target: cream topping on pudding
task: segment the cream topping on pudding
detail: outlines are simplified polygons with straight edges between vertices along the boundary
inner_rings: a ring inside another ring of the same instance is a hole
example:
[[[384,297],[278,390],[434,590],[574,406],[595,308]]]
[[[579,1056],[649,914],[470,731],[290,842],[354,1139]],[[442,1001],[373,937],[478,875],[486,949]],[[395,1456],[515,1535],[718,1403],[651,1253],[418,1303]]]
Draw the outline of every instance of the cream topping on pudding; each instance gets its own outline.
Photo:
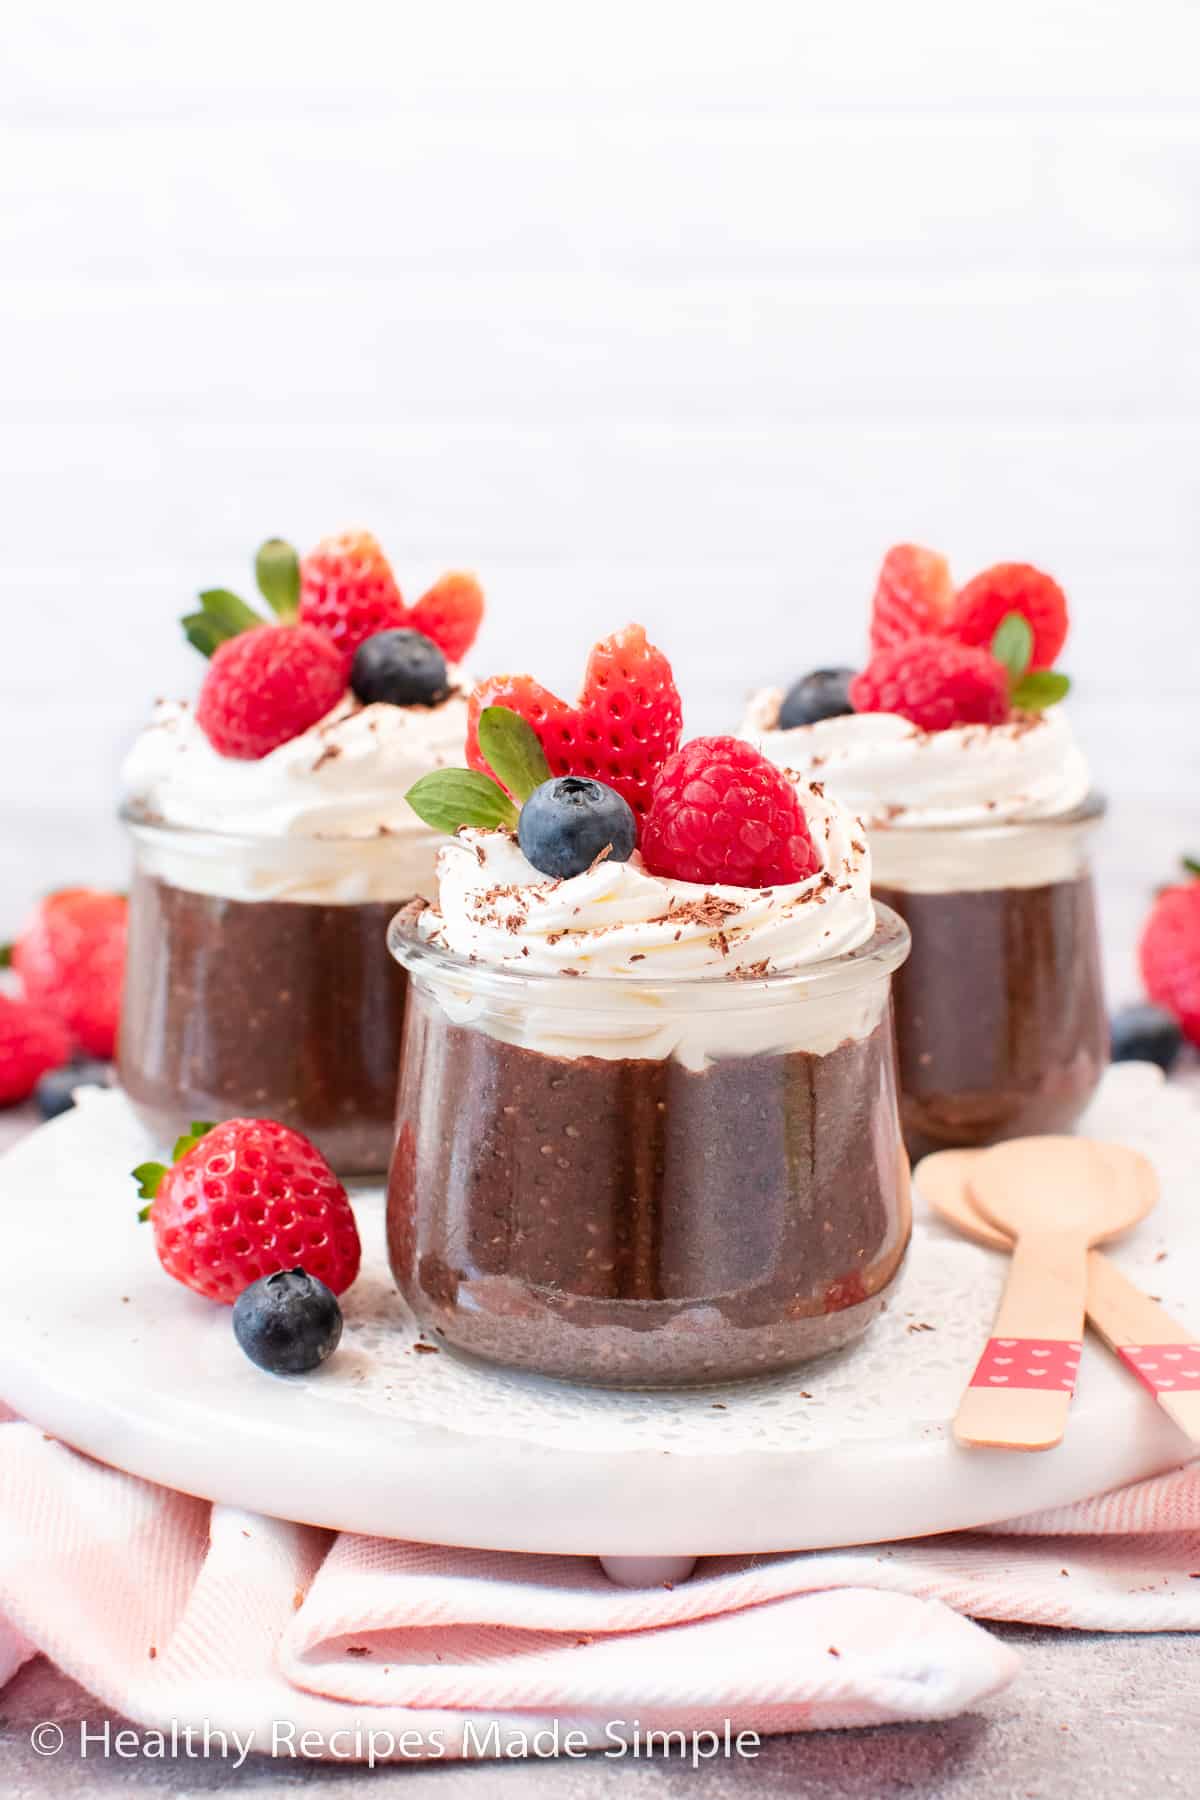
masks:
[[[187,702],[163,701],[130,751],[121,774],[126,805],[147,822],[246,840],[215,859],[164,846],[157,856],[160,876],[176,885],[239,897],[345,901],[432,896],[437,854],[445,838],[422,821],[404,799],[408,788],[429,771],[461,763],[467,727],[468,678],[451,668],[452,695],[437,707],[361,705],[350,693],[317,724],[256,761],[223,757],[213,748]]]

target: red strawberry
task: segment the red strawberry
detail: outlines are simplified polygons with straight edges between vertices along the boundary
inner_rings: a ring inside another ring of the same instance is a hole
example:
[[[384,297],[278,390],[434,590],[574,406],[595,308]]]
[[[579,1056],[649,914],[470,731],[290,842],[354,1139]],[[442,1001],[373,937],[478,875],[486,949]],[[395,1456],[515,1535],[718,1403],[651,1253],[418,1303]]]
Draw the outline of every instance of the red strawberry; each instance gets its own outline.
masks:
[[[324,633],[308,625],[266,624],[244,631],[219,645],[212,657],[196,707],[196,719],[219,754],[235,759],[258,760],[314,725],[336,705],[346,690],[342,657]]]
[[[988,653],[946,638],[924,636],[876,651],[866,669],[850,683],[849,698],[857,713],[882,712],[900,715],[927,732],[937,732],[960,724],[1001,724],[1010,714],[1007,670]]]
[[[1033,632],[1033,647],[1030,667],[1035,670],[1052,669],[1065,641],[1069,624],[1066,597],[1055,580],[1028,564],[1001,563],[982,572],[966,584],[959,593],[945,627],[950,635],[967,644],[988,647],[1005,615],[1016,612],[1026,618]]]
[[[361,1253],[357,1227],[344,1187],[312,1143],[296,1131],[270,1120],[234,1119],[216,1126],[199,1123],[177,1144],[172,1168],[149,1162],[133,1172],[150,1204],[143,1213],[152,1221],[158,1257],[167,1274],[208,1298],[230,1304],[259,1277],[299,1266],[339,1294],[357,1277]]]
[[[450,662],[460,662],[474,643],[482,620],[484,604],[482,589],[474,574],[457,572],[444,575],[428,590],[408,613],[406,624],[433,640]]]
[[[402,627],[408,623],[407,612],[391,568],[377,540],[367,531],[352,530],[324,539],[301,560],[300,622],[324,631],[341,652],[346,676],[356,648],[367,638],[385,630]]]
[[[1166,889],[1157,897],[1141,937],[1139,952],[1142,975],[1149,998],[1175,1015],[1189,1040],[1200,1047],[1200,878]]]
[[[872,604],[870,645],[873,652],[899,643],[918,635],[937,634],[944,628],[955,598],[948,561],[939,553],[910,544],[894,546],[884,558]]]
[[[760,887],[799,883],[821,867],[794,784],[762,755],[740,739],[722,736],[696,738],[665,761],[654,783],[652,805],[642,833],[642,856],[650,872],[691,883]]]
[[[594,776],[614,788],[642,818],[648,812],[654,775],[678,745],[682,724],[681,705],[667,658],[647,641],[643,626],[632,624],[593,647],[579,700],[572,708],[527,675],[495,676],[481,683],[470,699],[466,757],[471,768],[491,774],[478,746],[478,719],[485,706],[502,705],[520,714],[535,729],[554,775]]]
[[[15,1105],[29,1098],[43,1075],[66,1064],[71,1056],[71,1042],[66,1028],[57,1016],[22,999],[0,993],[0,1106]]]
[[[111,1061],[115,1053],[124,975],[128,905],[123,895],[86,888],[60,890],[40,902],[13,945],[12,961],[28,1000],[62,1019],[76,1045],[89,1057]]]

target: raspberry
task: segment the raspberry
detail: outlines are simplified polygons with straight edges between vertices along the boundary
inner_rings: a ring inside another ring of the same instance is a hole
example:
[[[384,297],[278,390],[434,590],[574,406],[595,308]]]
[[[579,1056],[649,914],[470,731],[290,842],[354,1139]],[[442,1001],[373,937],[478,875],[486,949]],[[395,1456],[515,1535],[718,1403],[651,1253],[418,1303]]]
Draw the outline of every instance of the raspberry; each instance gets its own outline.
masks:
[[[43,1075],[62,1066],[69,1060],[71,1049],[69,1034],[60,1019],[54,1014],[8,994],[0,994],[0,1106],[17,1104],[29,1098]]]
[[[421,598],[407,615],[407,626],[428,636],[451,662],[460,662],[474,643],[482,620],[484,603],[482,590],[476,578],[469,573],[449,573],[444,575]]]
[[[764,887],[802,882],[821,867],[796,790],[785,774],[749,745],[732,737],[699,737],[666,760],[654,783],[652,805],[642,833],[642,856],[650,872],[695,884]]]
[[[115,1053],[124,975],[128,905],[123,895],[85,888],[58,891],[40,902],[13,945],[12,961],[28,1000],[59,1017],[68,1029],[75,1045],[90,1057],[111,1061]]]
[[[357,1227],[344,1187],[314,1145],[299,1133],[271,1120],[234,1119],[214,1127],[199,1125],[176,1146],[179,1158],[171,1168],[147,1163],[134,1172],[152,1203],[148,1209],[160,1264],[169,1275],[205,1297],[231,1304],[248,1285],[273,1272],[301,1267],[337,1294],[345,1290],[358,1274],[361,1252]]]
[[[197,703],[196,718],[216,751],[225,757],[257,761],[315,724],[337,704],[346,689],[343,658],[325,634],[309,625],[265,624],[243,632],[221,644],[213,655]]]
[[[903,543],[890,549],[884,558],[872,604],[870,646],[873,652],[906,641],[917,635],[937,635],[944,627],[955,597],[948,562],[940,553]]]
[[[300,622],[323,630],[342,654],[346,675],[356,649],[367,638],[383,630],[402,627],[408,623],[407,612],[390,566],[377,540],[368,531],[356,530],[323,539],[301,562]]]
[[[1200,879],[1165,889],[1157,898],[1142,933],[1139,952],[1143,981],[1151,999],[1175,1015],[1190,1042],[1200,1046]]]
[[[1066,597],[1055,580],[1028,564],[1001,563],[978,574],[961,589],[945,626],[950,636],[970,645],[989,647],[1002,618],[1013,611],[1025,617],[1033,631],[1033,647],[1030,667],[1036,670],[1052,668],[1065,642],[1069,623]]]
[[[865,670],[850,684],[850,699],[857,713],[882,712],[902,716],[924,731],[935,732],[966,724],[999,725],[1009,716],[1008,678],[1005,668],[986,652],[945,638],[919,636],[876,652]]]
[[[681,706],[669,662],[647,639],[643,626],[632,624],[596,645],[590,655],[579,702],[572,708],[527,675],[498,676],[481,683],[470,699],[466,757],[471,768],[491,774],[478,746],[478,722],[481,711],[489,705],[501,705],[523,716],[539,736],[552,773],[596,778],[615,789],[642,819],[648,814],[654,777],[678,745],[682,726]]]

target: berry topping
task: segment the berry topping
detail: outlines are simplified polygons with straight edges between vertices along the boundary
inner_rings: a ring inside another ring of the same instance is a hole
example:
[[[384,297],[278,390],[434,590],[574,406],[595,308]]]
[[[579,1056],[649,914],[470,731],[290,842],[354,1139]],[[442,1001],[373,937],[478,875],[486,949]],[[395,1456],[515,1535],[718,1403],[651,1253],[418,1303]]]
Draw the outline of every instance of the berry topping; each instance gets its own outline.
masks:
[[[302,1266],[264,1276],[243,1290],[233,1305],[232,1322],[237,1343],[252,1362],[271,1373],[298,1374],[314,1370],[334,1352],[342,1336],[343,1320],[337,1297],[323,1282],[309,1275]]]
[[[366,639],[355,652],[349,685],[362,704],[383,703],[399,706],[437,706],[449,696],[450,687],[445,656],[433,640],[416,630],[400,628],[384,631]]]
[[[1113,1018],[1111,1024],[1111,1055],[1114,1062],[1130,1060],[1151,1062],[1169,1074],[1177,1061],[1183,1047],[1183,1034],[1175,1017],[1161,1006],[1145,1003],[1136,1003],[1123,1008]]]
[[[276,1271],[294,1268],[298,1262],[335,1293],[341,1293],[356,1277],[361,1257],[358,1232],[345,1189],[314,1145],[294,1130],[269,1120],[236,1119],[214,1126],[198,1122],[176,1145],[173,1166],[146,1163],[134,1171],[142,1196],[151,1202],[142,1215],[151,1219],[159,1261],[169,1275],[206,1297],[231,1304],[247,1286]]]
[[[482,620],[484,604],[482,589],[474,575],[458,572],[445,574],[417,602],[408,615],[407,625],[431,638],[450,662],[460,662],[475,641]]]
[[[82,1087],[107,1087],[112,1085],[113,1072],[111,1063],[100,1061],[82,1061],[71,1063],[49,1072],[38,1081],[34,1098],[42,1119],[51,1120],[69,1111],[75,1106],[75,1091]]]
[[[785,730],[810,724],[823,719],[852,713],[854,709],[849,700],[849,685],[856,675],[853,669],[839,667],[814,671],[798,680],[788,691],[782,702],[777,723],[778,729]]]
[[[886,712],[904,717],[924,731],[935,732],[966,724],[997,725],[1009,717],[1009,676],[1005,666],[986,651],[938,637],[916,637],[876,652],[865,670],[851,683],[850,696],[856,712]]]
[[[944,630],[955,596],[947,559],[939,553],[910,544],[894,546],[884,558],[872,604],[870,645],[873,652],[892,646],[918,635],[935,635]]]
[[[377,540],[367,531],[349,531],[323,539],[301,562],[300,620],[325,632],[342,654],[344,667],[348,669],[355,651],[367,637],[407,624],[407,612],[391,568]]]
[[[41,1078],[48,1072],[66,1063],[71,1053],[70,1038],[64,1025],[56,1015],[12,995],[0,993],[0,1106],[19,1104],[33,1094]]]
[[[124,975],[128,908],[125,896],[85,887],[54,892],[39,903],[12,947],[11,958],[26,997],[37,1006],[58,1015],[76,1046],[89,1056],[109,1061],[115,1053]]]
[[[197,703],[196,718],[216,752],[238,760],[258,760],[311,727],[327,714],[343,696],[345,685],[343,659],[328,637],[309,625],[261,624],[224,641],[215,650]]]
[[[761,887],[792,884],[807,879],[822,867],[794,786],[784,774],[749,745],[731,737],[699,737],[666,760],[654,784],[652,806],[642,832],[642,857],[651,873],[698,884]]]
[[[552,774],[586,776],[601,780],[616,790],[641,818],[648,812],[654,776],[678,745],[682,724],[681,705],[667,658],[648,642],[642,626],[630,625],[595,646],[589,659],[578,704],[569,706],[527,675],[497,676],[482,683],[471,698],[466,756],[471,768],[487,773],[490,767],[479,741],[479,720],[484,710],[497,704],[525,718],[538,736]]]
[[[566,776],[551,779],[538,786],[521,807],[518,825],[518,839],[522,852],[535,869],[554,878],[568,878],[582,873],[606,853],[613,861],[626,862],[637,844],[637,821],[629,805],[614,789],[587,777]]]
[[[1142,975],[1149,998],[1177,1018],[1188,1041],[1200,1046],[1200,878],[1163,890],[1156,899],[1142,934],[1139,950]]]
[[[1067,601],[1062,589],[1051,577],[1027,564],[1005,563],[986,569],[961,588],[945,626],[950,636],[974,646],[990,646],[1002,621],[1010,614],[1019,614],[1029,623],[1033,636],[1029,667],[1035,671],[1051,669],[1065,643],[1068,627]]]

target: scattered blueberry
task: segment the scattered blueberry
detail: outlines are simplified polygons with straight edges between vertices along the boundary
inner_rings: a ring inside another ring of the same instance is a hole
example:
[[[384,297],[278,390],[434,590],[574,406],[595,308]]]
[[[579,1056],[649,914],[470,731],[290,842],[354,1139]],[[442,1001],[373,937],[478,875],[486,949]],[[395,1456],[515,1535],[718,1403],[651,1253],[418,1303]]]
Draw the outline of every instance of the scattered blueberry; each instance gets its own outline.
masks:
[[[265,1276],[244,1289],[233,1306],[233,1327],[238,1343],[249,1359],[262,1369],[279,1374],[305,1373],[319,1367],[338,1346],[344,1325],[337,1297],[319,1280],[299,1267]]]
[[[789,690],[782,703],[777,728],[789,729],[832,717],[849,714],[854,711],[848,696],[849,685],[857,671],[847,668],[832,668],[813,671],[800,679]]]
[[[613,861],[625,862],[636,848],[637,828],[633,810],[617,792],[597,780],[567,775],[539,784],[520,809],[517,839],[526,858],[538,871],[556,878],[568,878],[586,871],[607,847]]]
[[[1179,1057],[1183,1044],[1183,1034],[1177,1020],[1165,1009],[1149,1003],[1136,1003],[1123,1008],[1113,1018],[1111,1024],[1111,1054],[1114,1061],[1138,1060],[1155,1063],[1165,1072],[1169,1073]]]
[[[82,1061],[51,1071],[41,1078],[35,1091],[35,1101],[43,1119],[48,1120],[58,1117],[74,1107],[74,1090],[82,1086],[109,1086],[112,1079],[112,1068],[109,1063],[96,1061]]]
[[[446,660],[438,646],[420,632],[399,628],[380,632],[362,642],[353,659],[350,683],[353,692],[363,704],[383,703],[401,706],[434,706],[447,699],[450,689]]]

